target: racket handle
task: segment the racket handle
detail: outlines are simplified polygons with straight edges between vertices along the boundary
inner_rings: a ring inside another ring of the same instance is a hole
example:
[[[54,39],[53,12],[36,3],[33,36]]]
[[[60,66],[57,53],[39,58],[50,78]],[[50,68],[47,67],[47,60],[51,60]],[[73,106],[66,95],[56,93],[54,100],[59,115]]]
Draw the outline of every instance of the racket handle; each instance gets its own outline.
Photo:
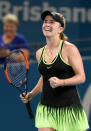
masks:
[[[35,117],[34,116],[29,102],[27,103],[26,104],[27,110],[29,114],[29,116],[31,119]]]

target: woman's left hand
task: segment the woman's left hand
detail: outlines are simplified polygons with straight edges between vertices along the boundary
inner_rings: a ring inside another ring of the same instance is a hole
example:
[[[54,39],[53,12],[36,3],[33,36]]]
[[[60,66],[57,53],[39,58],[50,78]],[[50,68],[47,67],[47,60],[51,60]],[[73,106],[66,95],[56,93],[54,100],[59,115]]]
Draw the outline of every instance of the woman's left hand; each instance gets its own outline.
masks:
[[[64,82],[64,81],[56,77],[52,77],[48,80],[49,82],[51,87],[54,88],[55,88],[59,86],[63,86]]]

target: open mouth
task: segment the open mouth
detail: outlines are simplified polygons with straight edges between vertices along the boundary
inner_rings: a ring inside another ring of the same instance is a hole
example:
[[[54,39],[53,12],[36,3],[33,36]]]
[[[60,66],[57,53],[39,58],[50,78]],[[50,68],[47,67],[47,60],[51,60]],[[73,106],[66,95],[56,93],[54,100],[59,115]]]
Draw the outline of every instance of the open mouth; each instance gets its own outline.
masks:
[[[43,29],[47,32],[52,32],[52,29],[50,27],[46,27]]]

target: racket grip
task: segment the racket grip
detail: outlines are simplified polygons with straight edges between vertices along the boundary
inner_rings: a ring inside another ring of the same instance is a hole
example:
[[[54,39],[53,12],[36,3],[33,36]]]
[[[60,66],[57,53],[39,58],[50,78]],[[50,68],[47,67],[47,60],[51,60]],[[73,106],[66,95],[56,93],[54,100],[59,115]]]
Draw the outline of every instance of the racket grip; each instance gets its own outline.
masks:
[[[30,118],[33,119],[34,117],[31,107],[29,102],[27,103],[26,104],[27,110]]]

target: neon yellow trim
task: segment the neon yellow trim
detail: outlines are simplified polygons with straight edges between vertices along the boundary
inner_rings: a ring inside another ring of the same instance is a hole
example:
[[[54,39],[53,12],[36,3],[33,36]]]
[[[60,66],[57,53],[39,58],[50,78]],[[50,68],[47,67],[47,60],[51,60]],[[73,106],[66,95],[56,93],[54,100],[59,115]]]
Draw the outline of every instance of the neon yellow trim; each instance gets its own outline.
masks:
[[[45,45],[42,57],[43,59],[43,63],[44,61],[45,53],[47,45],[46,47]]]
[[[44,52],[43,50],[43,53],[40,59],[40,62],[38,63],[38,67],[39,65],[40,64],[43,57]],[[45,47],[44,45],[44,50],[45,50],[46,45]]]
[[[71,66],[71,65],[64,60],[60,54],[61,61],[62,60],[66,65]]]
[[[66,65],[71,66],[70,64],[65,61],[62,57],[62,53],[61,55],[62,52],[60,52],[59,56],[60,56],[61,59]],[[62,44],[61,43],[60,50],[62,49],[61,48]]]
[[[60,40],[60,44],[59,48],[58,53],[60,52],[62,46],[63,40]]]
[[[53,61],[49,63],[45,62],[45,56],[46,46],[45,46],[43,54],[43,62],[47,65],[53,64],[56,60],[58,56],[60,48],[62,44],[62,41],[64,40],[60,40],[60,43],[58,48],[58,52],[56,56],[53,60]]]

